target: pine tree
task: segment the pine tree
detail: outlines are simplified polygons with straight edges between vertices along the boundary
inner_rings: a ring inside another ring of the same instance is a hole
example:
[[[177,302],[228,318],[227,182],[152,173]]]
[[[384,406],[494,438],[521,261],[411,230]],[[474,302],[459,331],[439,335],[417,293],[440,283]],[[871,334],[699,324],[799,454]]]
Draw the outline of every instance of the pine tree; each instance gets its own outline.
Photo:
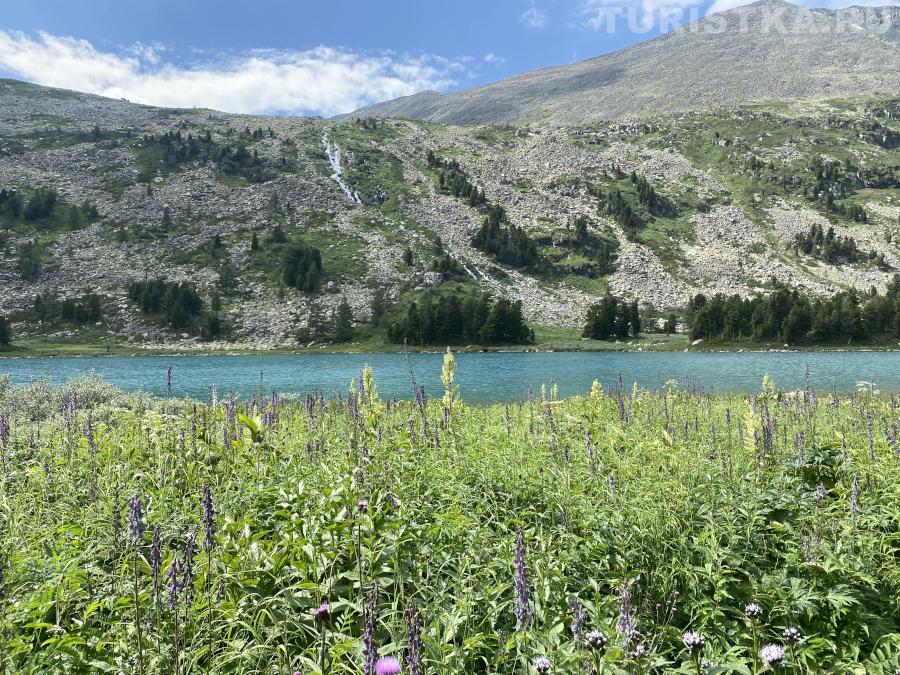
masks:
[[[346,298],[347,297],[343,297],[334,314],[333,325],[333,339],[337,342],[347,342],[351,340],[353,336],[352,315],[352,310]]]
[[[641,319],[638,304],[636,300],[631,302],[629,320],[631,333],[634,337],[638,337],[641,331]]]
[[[386,301],[384,289],[377,288],[374,293],[371,305],[371,321],[376,327],[378,327],[386,312]]]
[[[0,316],[0,346],[7,346],[11,344],[12,336],[11,325],[7,318]]]

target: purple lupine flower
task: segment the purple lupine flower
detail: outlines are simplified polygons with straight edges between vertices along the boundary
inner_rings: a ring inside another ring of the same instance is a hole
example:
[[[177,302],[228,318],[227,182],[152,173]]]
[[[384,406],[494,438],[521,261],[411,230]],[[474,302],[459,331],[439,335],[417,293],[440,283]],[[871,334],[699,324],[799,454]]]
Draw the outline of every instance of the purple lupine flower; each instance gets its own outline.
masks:
[[[530,589],[527,578],[526,550],[523,531],[519,529],[516,536],[514,563],[515,614],[517,621],[517,631],[526,630],[529,626],[531,617],[530,594]]]
[[[599,653],[603,653],[607,646],[608,640],[605,634],[599,630],[590,630],[585,637],[585,643],[588,648]]]
[[[204,540],[204,546],[207,552],[211,551],[215,542],[215,513],[210,488],[208,484],[204,484],[203,489],[203,502],[204,512],[203,521],[205,537]]]
[[[153,581],[153,591],[155,596],[158,596],[159,584],[159,575],[161,568],[161,535],[159,525],[153,527],[152,541],[150,555],[150,561],[151,573]]]
[[[859,495],[859,481],[858,477],[854,477],[854,479],[851,491],[850,502],[850,506],[851,512],[854,516],[858,513]]]
[[[802,539],[802,548],[805,561],[809,562],[812,560],[810,542],[808,535],[804,535]]]
[[[694,631],[688,631],[683,634],[683,642],[685,646],[690,652],[695,654],[702,650],[705,644],[705,637],[699,633]]]
[[[185,595],[185,599],[188,606],[192,605],[194,597],[194,583],[193,562],[197,531],[193,529],[186,539],[184,557],[182,567],[182,580],[180,585]]]
[[[764,662],[770,666],[775,667],[779,666],[783,661],[785,657],[784,649],[780,645],[772,644],[767,644],[760,649],[760,657]]]
[[[369,501],[365,499],[362,499],[357,502],[357,513],[364,514],[368,511]]]
[[[395,656],[386,656],[378,659],[374,666],[375,674],[378,675],[399,675],[403,669],[400,662]]]
[[[226,413],[226,421],[228,424],[232,424],[235,418],[236,408],[236,400],[235,395],[233,391],[229,391],[226,401],[225,411]]]
[[[571,628],[573,639],[577,642],[581,642],[581,630],[587,617],[584,607],[579,603],[574,603],[572,606],[573,619],[571,624]]]
[[[180,571],[180,564],[177,557],[174,556],[167,575],[168,585],[168,598],[167,603],[170,610],[176,609],[180,588],[180,583],[179,579]]]
[[[745,606],[745,613],[747,617],[753,621],[760,619],[763,613],[762,607],[759,604],[751,602]]]
[[[378,614],[378,584],[372,584],[369,599],[364,609],[364,616],[365,620],[363,640],[363,654],[365,662],[364,671],[365,675],[374,675],[377,656],[377,647],[375,643],[375,633]]]
[[[140,496],[135,494],[129,502],[129,542],[134,545],[139,543],[143,533],[142,514]]]
[[[329,602],[323,601],[320,605],[314,612],[313,618],[316,623],[321,623],[327,621],[330,615],[330,607]]]
[[[816,489],[816,502],[820,505],[825,496],[826,492],[825,484],[819,483]]]
[[[542,655],[535,658],[533,662],[534,669],[539,673],[543,675],[550,672],[552,664],[548,657]]]
[[[10,436],[10,429],[9,416],[4,413],[0,413],[0,445],[6,447],[8,444]]]
[[[634,619],[636,611],[631,602],[631,582],[625,579],[619,588],[619,609],[618,630],[622,640],[622,644],[624,651],[629,652],[632,645],[632,640],[637,634],[637,630],[634,624]]]
[[[801,633],[799,629],[795,627],[790,626],[785,628],[783,632],[783,636],[786,642],[791,643],[796,643],[800,641],[801,637]]]
[[[408,647],[406,659],[409,675],[422,675],[423,671],[422,659],[423,655],[422,635],[423,621],[414,597],[410,602],[405,612]]]

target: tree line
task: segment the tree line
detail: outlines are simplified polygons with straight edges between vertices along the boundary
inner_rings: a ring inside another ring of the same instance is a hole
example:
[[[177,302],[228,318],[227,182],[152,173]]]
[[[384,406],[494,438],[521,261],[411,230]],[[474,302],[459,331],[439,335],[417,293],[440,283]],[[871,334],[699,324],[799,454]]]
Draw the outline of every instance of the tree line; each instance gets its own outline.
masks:
[[[730,339],[749,338],[755,341],[778,340],[787,343],[806,342],[828,342],[840,340],[866,340],[885,334],[900,335],[900,275],[895,275],[884,294],[879,294],[874,288],[865,294],[853,289],[841,292],[829,298],[812,298],[778,283],[770,294],[747,299],[734,295],[727,297],[720,293],[708,299],[702,293],[691,300],[688,311],[692,339]]]
[[[527,269],[533,268],[538,261],[538,254],[537,245],[523,229],[509,222],[504,209],[498,205],[491,205],[482,226],[472,239],[472,244],[477,248],[491,255],[500,262],[515,267]]]
[[[872,251],[867,253],[860,250],[854,238],[850,236],[841,237],[836,235],[834,228],[830,226],[826,232],[820,224],[813,224],[807,233],[799,233],[795,235],[795,247],[797,254],[801,253],[835,264],[847,263],[852,264],[868,261],[874,261],[879,268],[885,269],[889,267],[883,254]]]
[[[442,192],[458,197],[466,199],[471,206],[476,207],[487,206],[487,201],[484,190],[479,188],[470,181],[468,176],[460,166],[457,160],[447,160],[437,155],[430,148],[426,153],[426,163],[430,168],[439,170],[438,177],[439,187]]]
[[[642,323],[637,300],[629,303],[610,294],[606,294],[603,299],[589,307],[582,336],[587,338],[599,340],[607,340],[611,338],[625,339],[631,336],[636,337],[641,333]]]
[[[294,288],[307,293],[312,293],[318,290],[323,273],[321,254],[318,249],[303,242],[298,241],[292,243],[285,248],[282,254],[282,279],[286,286]]]
[[[48,292],[37,295],[29,313],[29,318],[43,323],[56,324],[60,322],[72,322],[80,324],[93,323],[100,321],[103,315],[103,299],[95,293],[88,293],[82,296],[62,299]]]
[[[429,167],[439,169],[439,186],[441,191],[467,200],[469,204],[487,214],[480,229],[472,238],[473,246],[489,254],[499,262],[518,268],[529,269],[534,267],[538,261],[538,251],[536,243],[523,229],[509,222],[506,212],[500,205],[489,203],[483,190],[474,185],[456,160],[448,160],[436,155],[430,148],[426,153],[426,162]]]
[[[494,298],[490,293],[474,291],[465,292],[453,289],[426,293],[417,300],[408,303],[397,320],[390,324],[387,330],[387,338],[390,342],[398,344],[406,342],[413,345],[450,344],[527,344],[534,341],[534,333],[524,320],[521,302],[500,298]]]
[[[223,332],[223,327],[216,311],[204,311],[204,303],[202,298],[194,287],[187,282],[171,282],[159,278],[155,279],[131,282],[128,287],[128,298],[135,303],[143,314],[160,319],[172,329],[195,333],[199,331],[203,339],[212,339],[220,336]]]
[[[17,222],[56,227],[65,227],[76,230],[97,220],[100,216],[96,206],[87,201],[79,205],[70,205],[63,202],[54,188],[38,188],[26,196],[23,192],[11,189],[0,189],[0,220],[8,231]]]

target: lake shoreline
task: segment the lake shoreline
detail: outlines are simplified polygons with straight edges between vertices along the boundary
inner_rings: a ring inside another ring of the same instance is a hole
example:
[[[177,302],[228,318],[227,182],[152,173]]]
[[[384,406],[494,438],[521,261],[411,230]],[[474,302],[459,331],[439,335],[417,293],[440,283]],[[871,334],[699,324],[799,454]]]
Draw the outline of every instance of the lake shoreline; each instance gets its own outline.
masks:
[[[679,344],[645,343],[631,341],[627,343],[615,342],[599,344],[592,340],[590,345],[505,345],[501,346],[469,345],[457,345],[418,347],[407,347],[405,351],[411,354],[427,354],[444,353],[448,348],[455,353],[596,353],[600,354],[623,353],[635,354],[646,353],[832,353],[857,352],[900,353],[900,347],[886,344],[771,346],[754,343],[713,343],[694,345],[687,342]],[[10,349],[0,350],[0,360],[38,358],[156,356],[250,356],[333,355],[404,354],[404,348],[388,345],[327,345],[303,348],[239,346],[187,349],[182,345],[170,348],[154,346],[148,347],[117,345],[108,348],[104,345],[71,345],[50,343],[44,348],[14,346]]]

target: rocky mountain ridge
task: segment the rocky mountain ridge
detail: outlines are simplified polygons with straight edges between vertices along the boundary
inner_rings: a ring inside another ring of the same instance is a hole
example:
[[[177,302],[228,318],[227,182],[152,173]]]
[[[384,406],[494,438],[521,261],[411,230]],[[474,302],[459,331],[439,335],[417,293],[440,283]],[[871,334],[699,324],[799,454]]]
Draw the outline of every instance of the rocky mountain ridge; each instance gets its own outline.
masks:
[[[422,119],[447,124],[546,123],[568,126],[611,120],[639,119],[667,112],[707,109],[765,101],[820,100],[837,97],[879,94],[891,95],[900,90],[900,21],[896,7],[857,7],[833,11],[807,9],[782,0],[760,0],[755,3],[710,16],[622,50],[583,61],[529,72],[490,84],[444,94],[428,91],[361,109],[350,116]]]

